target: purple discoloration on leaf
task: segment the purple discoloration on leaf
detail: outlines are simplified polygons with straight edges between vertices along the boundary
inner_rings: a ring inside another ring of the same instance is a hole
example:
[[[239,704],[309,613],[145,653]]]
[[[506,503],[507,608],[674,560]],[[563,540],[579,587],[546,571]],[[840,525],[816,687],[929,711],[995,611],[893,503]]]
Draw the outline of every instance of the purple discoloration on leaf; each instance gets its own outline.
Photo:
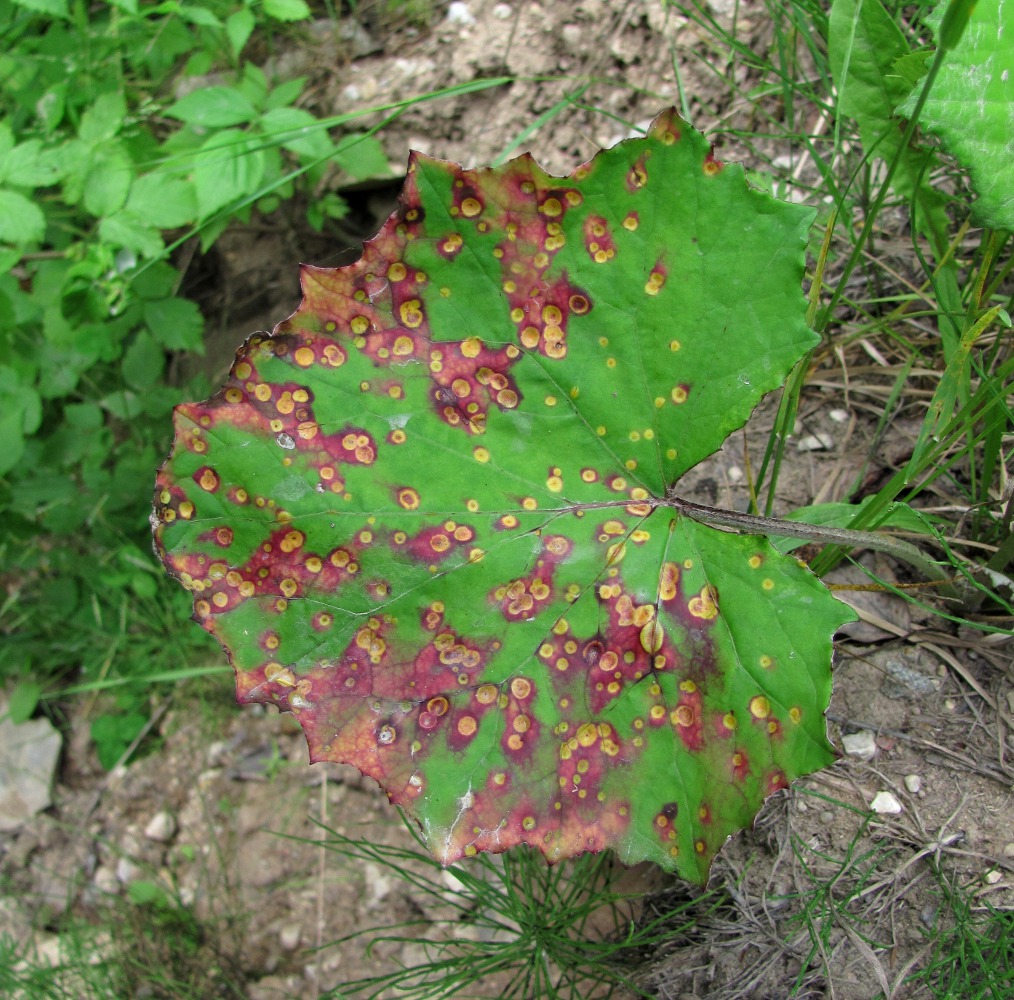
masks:
[[[646,139],[624,142],[563,178],[549,177],[528,155],[496,169],[471,170],[414,155],[399,208],[353,266],[302,269],[303,302],[292,317],[243,346],[222,390],[211,401],[177,407],[174,453],[157,477],[155,539],[168,570],[193,593],[195,617],[231,654],[240,700],[273,703],[300,719],[314,759],[353,763],[418,820],[433,852],[444,861],[527,842],[553,860],[612,847],[627,862],[648,858],[699,881],[726,837],[750,821],[766,795],[832,759],[823,717],[830,691],[830,635],[848,614],[803,567],[757,538],[736,536],[696,524],[668,502],[681,475],[717,447],[812,343],[799,287],[808,214],[748,189],[738,167],[720,168],[705,141],[670,112],[658,117]]]

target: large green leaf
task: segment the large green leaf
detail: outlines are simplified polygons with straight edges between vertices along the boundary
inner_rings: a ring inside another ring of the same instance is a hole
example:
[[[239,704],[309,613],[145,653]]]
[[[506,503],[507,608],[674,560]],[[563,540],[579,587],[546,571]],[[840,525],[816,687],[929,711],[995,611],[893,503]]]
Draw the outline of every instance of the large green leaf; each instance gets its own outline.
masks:
[[[999,229],[1014,230],[1014,41],[1014,8],[1001,0],[977,0],[958,44],[948,53],[922,112],[920,122],[939,135],[944,144],[969,171],[979,197],[973,209],[973,216],[979,224]],[[911,111],[913,100],[909,100],[903,111]],[[938,4],[938,12],[948,5]]]
[[[303,305],[270,335],[256,335],[241,349],[226,385],[210,402],[177,407],[175,450],[157,480],[154,526],[165,566],[194,594],[195,618],[229,650],[241,700],[272,702],[298,716],[315,759],[352,762],[417,819],[432,850],[444,861],[528,842],[553,859],[612,847],[627,863],[646,858],[700,881],[726,837],[750,821],[766,795],[834,758],[825,731],[831,633],[849,614],[805,568],[758,537],[733,535],[701,524],[677,493],[680,476],[713,451],[817,339],[806,326],[800,284],[809,212],[749,189],[740,168],[715,161],[705,140],[670,111],[657,119],[646,138],[621,143],[563,179],[546,175],[528,155],[496,169],[472,170],[413,155],[400,207],[353,266],[302,269]]]

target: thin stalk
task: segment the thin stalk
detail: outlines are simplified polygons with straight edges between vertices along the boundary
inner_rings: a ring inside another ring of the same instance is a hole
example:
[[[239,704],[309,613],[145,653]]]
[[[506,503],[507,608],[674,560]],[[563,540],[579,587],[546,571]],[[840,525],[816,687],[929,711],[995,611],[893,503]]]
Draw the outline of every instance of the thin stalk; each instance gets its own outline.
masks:
[[[928,578],[942,584],[954,597],[953,580],[941,566],[912,544],[890,534],[810,524],[732,511],[694,503],[674,495],[666,497],[665,505],[699,522],[757,534],[786,536],[852,549],[861,548],[882,552],[910,564]]]

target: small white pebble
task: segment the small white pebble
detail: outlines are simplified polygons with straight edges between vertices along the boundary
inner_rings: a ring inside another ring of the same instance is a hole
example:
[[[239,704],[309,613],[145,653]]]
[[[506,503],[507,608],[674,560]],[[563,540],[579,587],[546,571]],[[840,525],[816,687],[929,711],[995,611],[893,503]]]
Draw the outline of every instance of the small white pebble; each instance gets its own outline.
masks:
[[[829,810],[826,810],[820,813],[820,822],[825,825],[831,825],[835,820],[835,813]]]
[[[881,791],[875,796],[870,805],[871,810],[881,815],[890,814],[897,814],[903,811],[902,805],[899,801],[892,793],[885,791]]]
[[[513,14],[512,8],[507,3],[498,3],[493,8],[492,13],[494,17],[500,20],[507,20],[511,18]]]
[[[801,800],[796,800],[796,808],[798,812],[804,813],[808,811],[807,803]]]
[[[1009,842],[1004,846],[1003,851],[1004,856],[1008,858],[1014,858],[1014,842]]]
[[[821,433],[806,435],[798,440],[796,447],[799,452],[811,451],[830,450],[834,444],[833,438],[826,433],[820,432]]]
[[[163,810],[158,813],[149,821],[144,830],[144,836],[150,840],[160,843],[167,843],[171,841],[176,832],[177,826],[174,817],[169,813]]]
[[[448,23],[457,26],[468,26],[476,24],[475,19],[466,3],[461,0],[455,0],[449,6],[446,18]]]
[[[957,706],[957,703],[953,699],[947,698],[943,702],[945,709],[949,712],[953,712]]]
[[[99,891],[105,894],[113,894],[119,891],[120,887],[120,882],[114,869],[105,865],[100,865],[95,872],[93,880],[96,887]]]
[[[580,45],[582,38],[582,30],[577,24],[565,24],[561,30],[561,38],[565,48],[572,51],[577,49]]]
[[[849,412],[844,409],[831,409],[828,414],[829,418],[834,422],[839,424],[846,423],[849,419]]]
[[[116,877],[122,885],[128,885],[139,877],[141,873],[141,868],[128,858],[122,857],[117,861],[116,870]]]
[[[735,483],[741,482],[744,478],[744,472],[738,465],[731,465],[727,471],[727,476],[730,482]]]
[[[920,775],[916,774],[910,774],[905,776],[903,780],[906,790],[913,795],[920,793],[922,786],[922,779]]]
[[[285,951],[294,951],[299,945],[301,937],[301,928],[298,923],[292,922],[283,926],[279,933],[279,942]]]
[[[877,751],[876,741],[874,733],[868,730],[862,730],[856,733],[845,735],[842,740],[846,754],[864,761],[872,760]]]
[[[988,884],[993,885],[998,883],[1002,877],[1002,873],[998,870],[993,869],[984,876],[984,881]]]

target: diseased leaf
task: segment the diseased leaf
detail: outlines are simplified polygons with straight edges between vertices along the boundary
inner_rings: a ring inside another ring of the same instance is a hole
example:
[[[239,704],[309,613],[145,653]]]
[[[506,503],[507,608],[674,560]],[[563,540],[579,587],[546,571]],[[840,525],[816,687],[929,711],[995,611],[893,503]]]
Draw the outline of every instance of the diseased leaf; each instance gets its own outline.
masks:
[[[550,177],[527,155],[496,169],[472,170],[413,154],[400,207],[353,266],[302,269],[304,302],[292,317],[242,348],[224,389],[209,402],[177,407],[175,450],[158,477],[153,524],[165,566],[194,594],[196,620],[228,648],[241,701],[271,702],[295,713],[306,733],[313,760],[347,761],[377,780],[419,823],[429,846],[442,861],[527,842],[553,860],[612,847],[628,863],[647,858],[700,882],[726,837],[751,821],[766,795],[833,759],[823,719],[830,692],[830,636],[850,615],[806,569],[759,537],[735,535],[700,524],[677,493],[680,476],[714,450],[814,342],[800,288],[805,237],[812,213],[747,188],[741,168],[715,161],[705,140],[670,111],[657,119],[646,138],[624,142],[563,178]]]

